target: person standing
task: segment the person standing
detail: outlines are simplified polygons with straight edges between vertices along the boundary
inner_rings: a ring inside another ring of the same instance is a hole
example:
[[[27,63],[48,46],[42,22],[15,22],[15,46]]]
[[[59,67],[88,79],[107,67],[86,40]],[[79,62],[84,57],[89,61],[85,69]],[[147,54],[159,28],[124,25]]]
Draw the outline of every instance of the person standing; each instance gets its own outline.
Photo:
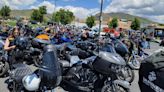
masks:
[[[14,56],[12,51],[16,48],[15,41],[15,40],[20,34],[20,29],[17,27],[13,28],[13,29],[10,35],[8,36],[10,37],[7,37],[5,42],[4,45],[4,49],[7,53],[6,52],[7,58],[6,56],[7,62],[8,60],[11,66],[13,64],[16,63],[15,56]],[[11,68],[11,67],[10,66],[10,68]]]
[[[148,49],[150,49],[150,44],[151,38],[149,34],[148,37],[146,39],[148,45],[147,46]]]

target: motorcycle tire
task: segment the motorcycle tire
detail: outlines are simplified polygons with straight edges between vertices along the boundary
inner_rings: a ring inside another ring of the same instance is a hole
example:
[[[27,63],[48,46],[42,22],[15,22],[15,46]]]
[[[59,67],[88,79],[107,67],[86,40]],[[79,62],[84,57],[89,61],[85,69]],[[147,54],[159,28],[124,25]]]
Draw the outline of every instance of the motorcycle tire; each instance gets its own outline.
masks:
[[[132,83],[134,80],[135,74],[133,70],[129,67],[127,67],[128,69],[128,74],[131,74],[131,76],[129,80],[126,80],[130,83]]]
[[[5,75],[3,74],[6,74],[9,69],[9,63],[7,62],[0,62],[0,67],[3,63],[3,65],[0,69],[0,77],[3,76]]]
[[[123,87],[124,87],[118,84],[112,87],[115,87],[115,89],[117,89],[117,90],[114,90],[112,89],[111,84],[106,84],[106,85],[104,85],[104,81],[105,81],[105,79],[99,80],[97,80],[95,84],[94,92],[130,92],[130,90],[126,88]],[[120,89],[117,88],[120,88]],[[121,90],[120,89],[121,89]]]
[[[103,88],[101,90],[101,92],[129,92],[129,89],[127,89],[123,87],[120,85],[116,85],[112,87],[111,85],[107,85],[103,86]]]
[[[123,76],[119,75],[117,75],[118,80],[119,79],[129,81],[127,82],[132,83],[134,80],[135,74],[133,70],[129,67],[126,67],[126,70],[123,70],[127,72],[126,74],[128,74],[128,78],[124,78]],[[129,74],[130,74],[130,75],[129,76]]]
[[[35,61],[34,59],[34,65],[38,67],[40,66],[42,62],[41,61],[36,59]]]
[[[9,84],[8,85],[9,92],[30,92],[26,90],[25,89],[23,86],[19,85],[15,82],[13,82]]]
[[[131,63],[130,66],[132,69],[139,70],[140,66],[140,61],[136,60],[133,56],[130,60]]]

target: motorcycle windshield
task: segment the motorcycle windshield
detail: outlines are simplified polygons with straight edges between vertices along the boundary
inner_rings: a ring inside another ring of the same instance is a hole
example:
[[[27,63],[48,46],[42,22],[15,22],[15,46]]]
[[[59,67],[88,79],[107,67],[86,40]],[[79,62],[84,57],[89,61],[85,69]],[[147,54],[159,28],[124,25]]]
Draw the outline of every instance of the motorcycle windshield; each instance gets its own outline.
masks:
[[[106,45],[104,46],[99,50],[106,52],[115,53],[116,53],[116,52],[112,45]]]
[[[116,39],[112,42],[114,42],[114,46],[117,53],[118,52],[120,54],[125,54],[129,52],[129,51],[126,45],[119,40]]]
[[[48,71],[53,72],[53,74],[58,76],[59,74],[60,76],[60,67],[59,63],[57,59],[59,59],[57,57],[56,50],[54,49],[55,47],[50,46],[52,47],[47,47],[43,55],[42,65],[41,66],[44,70]]]

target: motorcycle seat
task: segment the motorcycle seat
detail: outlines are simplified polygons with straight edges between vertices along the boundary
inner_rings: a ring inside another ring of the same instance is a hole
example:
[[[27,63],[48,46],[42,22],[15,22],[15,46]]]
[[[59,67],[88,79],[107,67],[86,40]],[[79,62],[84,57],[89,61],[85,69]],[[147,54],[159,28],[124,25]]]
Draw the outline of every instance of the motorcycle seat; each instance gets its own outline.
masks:
[[[21,67],[29,67],[25,64],[19,63],[15,64],[12,65],[14,69]]]
[[[12,66],[16,69],[13,69],[10,73],[10,77],[14,79],[15,81],[19,83],[20,81],[21,83],[22,78],[27,75],[32,73],[32,71],[27,65],[23,64],[15,64]]]

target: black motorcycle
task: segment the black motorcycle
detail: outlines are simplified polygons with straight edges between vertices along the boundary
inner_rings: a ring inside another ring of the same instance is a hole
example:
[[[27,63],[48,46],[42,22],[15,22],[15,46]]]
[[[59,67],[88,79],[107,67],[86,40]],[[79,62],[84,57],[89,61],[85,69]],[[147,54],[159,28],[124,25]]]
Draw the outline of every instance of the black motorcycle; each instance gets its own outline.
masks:
[[[86,91],[89,92],[93,90],[100,92],[108,92],[109,89],[111,92],[115,92],[117,91],[114,90],[118,90],[117,92],[119,92],[120,90],[124,90],[126,92],[128,91],[129,83],[125,81],[121,80],[118,79],[117,74],[118,73],[117,70],[119,71],[120,70],[119,66],[117,67],[116,63],[119,63],[118,58],[116,61],[118,61],[118,62],[116,62],[114,58],[107,57],[107,56],[111,56],[112,54],[108,55],[110,54],[106,52],[101,52],[101,54],[100,55],[96,54],[97,53],[92,53],[92,51],[86,51],[78,49],[72,53],[72,55],[75,61],[61,61],[64,70],[63,77],[63,81],[71,85],[80,90]],[[90,43],[82,43],[89,45],[87,50],[91,49],[93,50]],[[78,56],[87,57],[89,58],[81,59],[77,59]],[[87,45],[82,45],[83,49],[85,49],[88,47],[84,47]],[[115,63],[111,63],[111,60],[114,61]],[[123,64],[122,66],[127,63],[121,63]],[[119,89],[117,89],[121,87],[123,88]],[[70,63],[75,62],[72,64]],[[91,55],[90,55],[91,53],[93,54]],[[102,61],[104,62],[99,62]],[[100,89],[99,91],[97,90]],[[102,85],[99,85],[100,84]]]
[[[55,47],[52,45],[47,45],[44,50],[43,59],[42,63],[38,69],[34,72],[27,66],[29,65],[23,64],[14,64],[14,69],[10,72],[9,83],[8,82],[8,87],[10,90],[10,92],[41,92],[54,91],[54,90],[60,83],[62,79],[61,78],[61,70],[60,65],[58,61]]]
[[[7,58],[5,57],[7,57],[6,53],[3,49],[6,37],[2,36],[0,36],[0,76],[4,76],[8,70],[9,68],[9,63],[7,62]]]

